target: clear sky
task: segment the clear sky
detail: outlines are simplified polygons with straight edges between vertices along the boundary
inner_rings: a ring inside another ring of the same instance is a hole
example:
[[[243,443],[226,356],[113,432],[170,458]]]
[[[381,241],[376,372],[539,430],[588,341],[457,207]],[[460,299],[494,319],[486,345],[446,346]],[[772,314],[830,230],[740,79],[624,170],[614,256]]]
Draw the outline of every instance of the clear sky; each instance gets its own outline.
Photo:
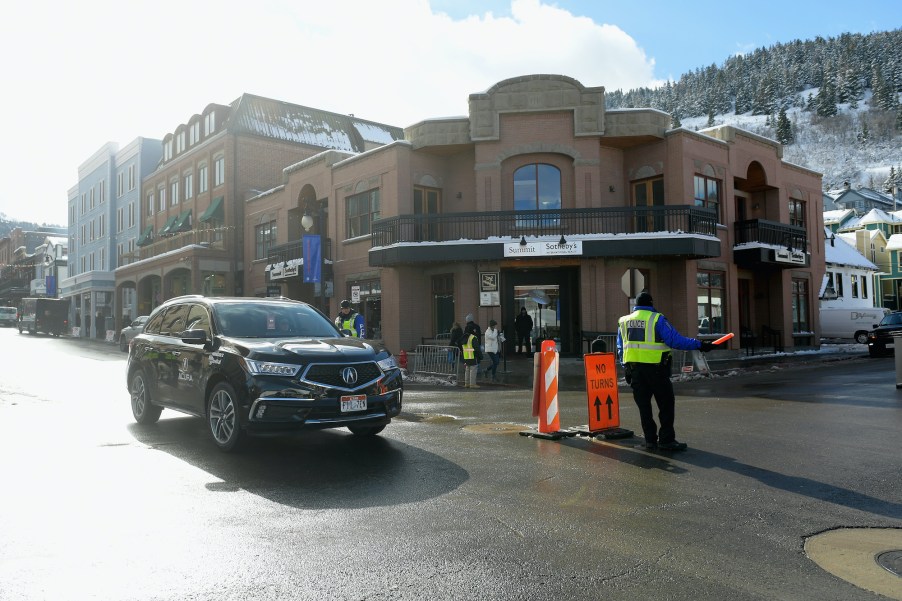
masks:
[[[635,2],[591,0],[261,0],[245,3],[198,0],[79,0],[33,0],[7,5],[0,26],[3,130],[5,134],[0,211],[9,218],[63,224],[67,221],[67,191],[78,183],[78,168],[108,140],[124,147],[138,136],[159,139],[211,103],[227,104],[246,92],[404,127],[426,118],[467,114],[467,97],[509,77],[533,73],[559,73],[610,90],[652,86],[696,68],[723,63],[729,56],[780,42],[902,28],[899,0],[734,2],[651,0]]]

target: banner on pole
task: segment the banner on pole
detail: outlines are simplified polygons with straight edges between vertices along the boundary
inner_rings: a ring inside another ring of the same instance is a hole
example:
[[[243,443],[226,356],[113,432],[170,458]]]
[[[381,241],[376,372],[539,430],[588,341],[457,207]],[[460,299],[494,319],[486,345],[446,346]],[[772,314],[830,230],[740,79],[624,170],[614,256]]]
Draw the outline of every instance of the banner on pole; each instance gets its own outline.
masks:
[[[306,283],[317,283],[321,281],[322,272],[321,249],[321,239],[320,235],[308,235],[303,236],[302,240],[303,248],[303,281]]]

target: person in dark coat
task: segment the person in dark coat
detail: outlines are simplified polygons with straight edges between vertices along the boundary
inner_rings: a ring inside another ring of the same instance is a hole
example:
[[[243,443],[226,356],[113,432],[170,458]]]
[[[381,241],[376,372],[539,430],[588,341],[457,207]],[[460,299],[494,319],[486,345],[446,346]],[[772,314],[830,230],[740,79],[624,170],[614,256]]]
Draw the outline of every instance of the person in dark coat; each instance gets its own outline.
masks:
[[[517,353],[521,353],[524,348],[526,354],[531,354],[531,334],[533,327],[533,320],[527,311],[526,307],[521,307],[519,315],[515,318],[514,325],[517,338]]]
[[[449,357],[449,363],[454,363],[456,359],[462,356],[462,347],[464,334],[463,329],[458,322],[454,321],[450,330],[449,347],[448,359]],[[457,348],[456,354],[450,349]]]

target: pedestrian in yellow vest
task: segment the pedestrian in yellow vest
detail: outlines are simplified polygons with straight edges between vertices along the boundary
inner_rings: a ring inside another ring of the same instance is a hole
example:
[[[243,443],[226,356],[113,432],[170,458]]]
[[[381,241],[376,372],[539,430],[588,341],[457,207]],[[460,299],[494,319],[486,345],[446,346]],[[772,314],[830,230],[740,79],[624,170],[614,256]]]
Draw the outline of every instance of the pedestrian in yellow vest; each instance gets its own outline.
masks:
[[[464,388],[480,388],[476,383],[477,378],[478,366],[477,353],[478,337],[470,332],[464,335],[464,341],[462,345],[463,361],[465,365]]]
[[[616,343],[617,353],[624,370],[627,383],[632,387],[634,400],[639,410],[645,441],[643,446],[647,449],[658,449],[668,451],[681,451],[687,449],[687,444],[676,440],[674,427],[675,415],[675,395],[670,377],[672,360],[670,349],[711,351],[713,343],[684,337],[678,333],[663,315],[655,311],[651,294],[642,291],[637,298],[634,312],[619,319]],[[653,396],[659,409],[660,430],[654,420],[651,402]]]

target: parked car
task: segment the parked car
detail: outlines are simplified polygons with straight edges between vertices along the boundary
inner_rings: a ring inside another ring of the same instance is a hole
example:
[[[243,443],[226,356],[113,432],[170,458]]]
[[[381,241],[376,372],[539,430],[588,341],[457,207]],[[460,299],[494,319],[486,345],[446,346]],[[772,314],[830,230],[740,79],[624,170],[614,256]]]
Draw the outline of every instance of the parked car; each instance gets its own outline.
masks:
[[[376,436],[401,411],[403,388],[401,372],[392,354],[377,341],[343,335],[325,315],[307,303],[285,299],[257,298],[209,298],[197,295],[169,299],[153,311],[142,332],[131,342],[127,366],[127,381],[134,418],[140,424],[156,423],[164,407],[204,418],[211,438],[221,451],[232,451],[250,434],[284,433],[302,430],[346,427],[355,435]]]
[[[0,325],[11,327],[16,327],[18,316],[18,310],[14,307],[0,307]]]
[[[26,331],[31,334],[44,333],[59,336],[68,330],[69,301],[65,299],[36,297],[21,299],[21,315],[17,325],[20,334]]]
[[[149,318],[149,316],[139,316],[128,325],[121,330],[119,336],[119,347],[121,351],[126,352],[128,351],[129,344],[132,339],[143,330],[145,324]]]
[[[902,333],[902,311],[896,311],[884,316],[882,320],[878,324],[874,324],[874,329],[868,333],[868,349],[870,357],[876,357],[886,354],[889,349],[895,350],[893,333]]]
[[[872,328],[874,324],[891,311],[887,308],[820,308],[819,313],[822,338],[831,339],[853,339],[857,342],[867,344],[868,331]]]

